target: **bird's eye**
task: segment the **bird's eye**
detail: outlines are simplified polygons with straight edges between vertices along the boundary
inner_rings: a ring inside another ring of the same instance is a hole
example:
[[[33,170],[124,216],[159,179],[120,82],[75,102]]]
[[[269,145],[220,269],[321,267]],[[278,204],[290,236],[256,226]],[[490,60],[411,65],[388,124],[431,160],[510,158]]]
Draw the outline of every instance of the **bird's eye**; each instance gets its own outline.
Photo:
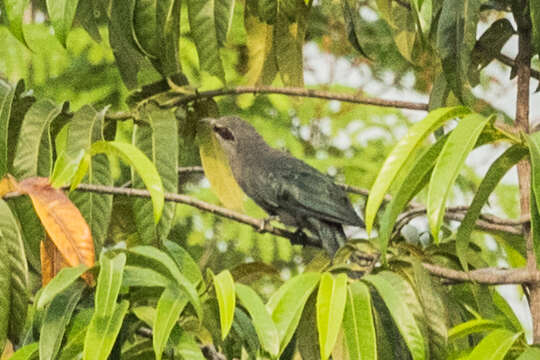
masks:
[[[214,126],[214,130],[219,136],[225,140],[232,141],[236,140],[235,139],[235,138],[231,131],[228,129],[224,127],[222,127]]]

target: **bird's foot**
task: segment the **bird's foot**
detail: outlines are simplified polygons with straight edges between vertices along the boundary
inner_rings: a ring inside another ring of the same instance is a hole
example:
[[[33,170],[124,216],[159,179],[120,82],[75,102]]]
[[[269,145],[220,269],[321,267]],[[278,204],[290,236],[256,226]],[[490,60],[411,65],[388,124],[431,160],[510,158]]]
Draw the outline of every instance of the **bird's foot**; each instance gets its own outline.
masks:
[[[270,221],[275,221],[279,220],[279,216],[275,215],[273,215],[266,218],[262,219],[261,223],[258,229],[257,228],[257,232],[262,233],[266,232],[266,227],[272,222]]]

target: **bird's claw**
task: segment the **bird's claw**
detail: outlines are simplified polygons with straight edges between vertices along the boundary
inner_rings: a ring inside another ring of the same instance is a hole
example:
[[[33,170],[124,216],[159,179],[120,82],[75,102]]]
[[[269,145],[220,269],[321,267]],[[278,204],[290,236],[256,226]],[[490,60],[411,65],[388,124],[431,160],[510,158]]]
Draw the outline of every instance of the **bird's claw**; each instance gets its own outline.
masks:
[[[273,215],[266,218],[262,219],[261,223],[258,229],[257,228],[257,232],[262,233],[266,232],[266,228],[271,222],[272,221],[279,220],[279,217],[275,215]]]

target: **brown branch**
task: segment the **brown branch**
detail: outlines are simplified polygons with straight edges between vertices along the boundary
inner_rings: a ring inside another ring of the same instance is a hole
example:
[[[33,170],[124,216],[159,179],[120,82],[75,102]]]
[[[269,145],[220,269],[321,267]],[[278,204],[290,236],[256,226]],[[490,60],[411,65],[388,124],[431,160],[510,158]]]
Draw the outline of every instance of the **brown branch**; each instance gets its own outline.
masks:
[[[527,268],[510,269],[486,268],[475,270],[467,272],[455,270],[427,263],[423,263],[423,265],[432,275],[457,282],[474,282],[491,285],[512,284],[535,283],[540,281],[540,271],[529,272]]]
[[[496,59],[500,62],[512,68],[518,67],[517,66],[516,61],[510,57],[501,53],[497,55]],[[535,78],[540,81],[540,72],[536,70],[529,67],[531,77]]]
[[[190,94],[186,95],[184,90],[175,91],[173,88],[169,91],[178,93],[178,97],[160,105],[166,108],[172,108],[202,99],[231,95],[239,95],[248,93],[259,94],[279,94],[292,96],[316,98],[361,104],[412,110],[428,111],[428,104],[422,103],[372,98],[350,94],[337,93],[319,90],[302,88],[288,87],[276,87],[264,86],[258,87],[242,86],[231,88],[224,88]],[[130,119],[134,116],[129,112],[122,111],[115,113],[109,113],[104,117],[109,120],[123,120]]]

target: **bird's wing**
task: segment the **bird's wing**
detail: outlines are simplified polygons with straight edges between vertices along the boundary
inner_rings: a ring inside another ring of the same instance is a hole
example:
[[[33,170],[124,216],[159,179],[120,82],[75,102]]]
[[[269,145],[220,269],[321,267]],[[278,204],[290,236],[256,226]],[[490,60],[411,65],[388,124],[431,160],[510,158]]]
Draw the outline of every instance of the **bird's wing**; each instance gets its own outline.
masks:
[[[276,201],[281,208],[291,212],[300,212],[309,217],[313,217],[327,221],[360,226],[363,226],[363,222],[355,212],[348,198],[343,190],[333,183],[331,179],[317,170],[297,159],[288,156],[282,160],[274,167],[275,171],[272,171],[272,175],[278,178],[275,183],[280,185],[277,194]]]

